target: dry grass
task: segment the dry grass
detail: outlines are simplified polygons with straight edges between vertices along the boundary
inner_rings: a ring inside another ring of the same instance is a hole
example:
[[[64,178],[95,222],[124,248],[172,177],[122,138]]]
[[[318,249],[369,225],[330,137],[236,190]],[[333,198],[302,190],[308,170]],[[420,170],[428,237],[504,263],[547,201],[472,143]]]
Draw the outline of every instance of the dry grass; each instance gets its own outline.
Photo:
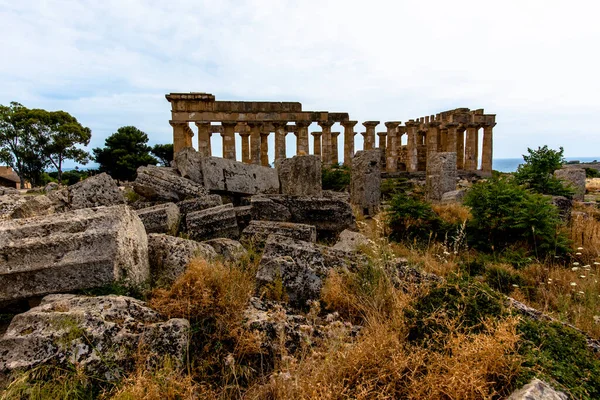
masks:
[[[582,253],[580,258],[585,262],[593,262],[600,257],[600,211],[597,207],[591,206],[579,206],[574,210],[576,211],[572,216],[569,226],[569,237],[573,242],[575,247],[582,247],[578,252]]]
[[[452,203],[448,204],[436,204],[431,207],[437,215],[443,220],[448,223],[455,224],[461,224],[471,219],[471,214],[469,208],[457,203]]]
[[[586,181],[586,191],[591,192],[600,192],[600,178],[587,178]]]

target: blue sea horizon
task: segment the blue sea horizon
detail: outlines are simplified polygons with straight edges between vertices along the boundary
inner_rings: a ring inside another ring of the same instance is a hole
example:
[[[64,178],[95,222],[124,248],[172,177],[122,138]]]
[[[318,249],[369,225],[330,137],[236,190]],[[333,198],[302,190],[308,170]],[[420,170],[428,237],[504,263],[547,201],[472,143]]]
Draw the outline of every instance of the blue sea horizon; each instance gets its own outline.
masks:
[[[523,158],[494,158],[493,161],[493,169],[497,171],[504,172],[515,172],[520,164],[524,162]],[[579,161],[583,163],[587,162],[591,162],[595,161],[600,160],[600,157],[564,157],[568,161]]]

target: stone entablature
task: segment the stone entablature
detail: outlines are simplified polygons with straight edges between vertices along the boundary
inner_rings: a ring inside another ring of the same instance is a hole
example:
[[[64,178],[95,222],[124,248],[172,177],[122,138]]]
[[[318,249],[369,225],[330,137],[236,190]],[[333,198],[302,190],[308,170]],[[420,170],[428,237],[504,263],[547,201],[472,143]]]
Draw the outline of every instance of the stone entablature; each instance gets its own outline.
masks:
[[[219,134],[223,141],[223,158],[236,160],[236,132],[241,138],[242,162],[268,166],[268,136],[275,134],[275,161],[293,156],[309,154],[309,140],[313,140],[313,153],[321,157],[323,165],[328,166],[338,163],[338,148],[340,136],[344,142],[344,164],[349,166],[355,153],[354,138],[358,133],[364,136],[364,150],[376,148],[376,136],[381,154],[382,169],[389,172],[403,171],[414,172],[427,170],[427,158],[438,152],[457,152],[457,170],[477,171],[481,159],[481,172],[491,174],[492,167],[494,114],[485,114],[483,109],[460,108],[409,120],[402,125],[402,121],[388,121],[383,123],[385,131],[376,129],[382,125],[380,121],[366,121],[359,125],[357,121],[350,120],[348,113],[320,111],[304,111],[300,102],[267,102],[217,101],[214,95],[206,93],[172,93],[165,96],[171,104],[174,149],[176,153],[186,147],[193,147],[192,139],[194,132],[189,123],[193,122],[197,129],[198,151],[204,156],[212,156],[210,139],[213,134]],[[296,154],[286,154],[285,138],[289,132],[296,136]],[[309,132],[309,127],[314,122],[322,129],[318,132]],[[332,131],[332,126],[338,122],[343,128],[343,132]],[[483,129],[481,154],[479,154],[479,129]],[[357,132],[355,126],[364,127],[364,132]],[[406,144],[401,144],[406,134]]]

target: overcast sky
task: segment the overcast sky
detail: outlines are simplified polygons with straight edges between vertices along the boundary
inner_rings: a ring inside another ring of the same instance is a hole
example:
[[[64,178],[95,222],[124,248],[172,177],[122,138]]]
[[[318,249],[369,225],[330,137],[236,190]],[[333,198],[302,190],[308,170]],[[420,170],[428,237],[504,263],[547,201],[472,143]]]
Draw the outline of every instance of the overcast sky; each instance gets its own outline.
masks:
[[[170,106],[164,97],[165,93],[197,91],[212,93],[220,100],[301,101],[305,110],[347,111],[354,120],[381,120],[378,130],[385,131],[384,121],[405,120],[459,107],[484,108],[487,113],[497,114],[494,143],[494,158],[520,157],[528,148],[546,144],[553,148],[564,147],[566,157],[600,156],[599,114],[600,108],[600,2],[592,0],[410,1],[296,0],[292,1],[148,0],[59,1],[0,0],[0,105],[16,100],[28,107],[68,111],[94,132],[91,147],[103,146],[104,139],[122,125],[133,125],[148,133],[151,143],[171,143]]]

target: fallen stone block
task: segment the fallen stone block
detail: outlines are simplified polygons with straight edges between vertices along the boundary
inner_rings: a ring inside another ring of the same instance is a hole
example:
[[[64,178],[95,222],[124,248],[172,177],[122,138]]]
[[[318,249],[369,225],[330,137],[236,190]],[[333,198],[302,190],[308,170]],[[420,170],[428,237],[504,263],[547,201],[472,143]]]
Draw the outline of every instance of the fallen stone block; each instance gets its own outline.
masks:
[[[466,190],[455,190],[447,192],[446,192],[442,194],[441,201],[442,204],[454,204],[452,203],[462,204],[464,200],[464,198],[466,194]]]
[[[11,215],[15,209],[16,209],[26,202],[27,202],[26,196],[22,196],[18,194],[9,194],[5,195],[0,195],[0,221],[11,218]]]
[[[259,284],[264,285],[272,284],[278,280],[280,280],[291,303],[301,307],[306,306],[307,301],[319,298],[323,280],[327,277],[328,272],[333,268],[339,268],[354,269],[359,261],[354,254],[309,242],[302,241],[279,235],[270,235],[266,241],[263,254],[256,277]]]
[[[19,190],[18,190],[15,188],[10,187],[6,187],[0,186],[0,196],[9,195],[19,195]]]
[[[203,210],[209,208],[215,207],[223,204],[222,199],[220,195],[208,195],[206,196],[182,201],[177,203],[179,210],[183,217],[189,213]]]
[[[242,242],[254,245],[259,248],[263,247],[269,235],[274,234],[285,236],[291,238],[308,242],[316,242],[316,230],[314,226],[310,225],[285,222],[263,221],[251,221],[249,225],[243,230],[241,238]]]
[[[248,254],[247,250],[243,247],[241,243],[235,240],[230,239],[226,238],[217,238],[202,242],[204,244],[211,246],[214,250],[224,261],[233,262],[237,261],[244,257]]]
[[[22,218],[26,218],[53,214],[55,211],[54,202],[45,195],[41,195],[37,196],[29,196],[26,202],[19,205],[13,210],[11,214],[11,218],[15,219]]]
[[[147,166],[138,168],[137,173],[137,177],[133,185],[135,192],[144,197],[150,200],[160,200],[178,202],[191,198],[204,197],[208,194],[207,190],[201,185],[178,175],[175,169],[168,167]]]
[[[515,392],[508,397],[508,400],[568,400],[569,396],[563,392],[557,391],[545,382],[535,378],[521,389]]]
[[[282,195],[316,196],[319,197],[322,195],[322,174],[321,157],[314,155],[298,155],[291,158],[281,159],[276,162],[276,169],[278,173],[281,190]]]
[[[177,365],[182,366],[189,341],[190,323],[184,319],[174,319],[166,320],[143,302],[129,297],[111,295],[107,296],[91,297],[62,294],[45,296],[39,306],[13,318],[7,331],[0,339],[0,374],[7,374],[16,370],[27,370],[40,365],[48,365],[66,368],[76,365],[87,373],[100,377],[108,381],[115,381],[123,377],[134,364],[133,359],[137,353],[138,345],[143,344],[148,362],[160,362],[163,356],[171,356]]]
[[[457,156],[455,152],[440,152],[430,155],[427,161],[426,184],[426,194],[429,201],[440,202],[444,193],[455,191],[457,182]]]
[[[56,211],[61,212],[103,206],[111,206],[121,204],[125,204],[126,201],[122,191],[119,188],[116,181],[106,173],[103,173],[86,179],[76,184],[59,190],[52,191],[47,195],[55,204]]]
[[[375,215],[379,210],[381,199],[381,161],[382,155],[379,149],[357,151],[352,160],[351,181],[350,186],[351,202],[359,211],[362,215],[369,216]]]
[[[334,249],[351,252],[357,251],[361,246],[365,246],[369,245],[369,241],[366,236],[358,232],[348,230],[344,230],[340,235],[337,241],[333,247]]]
[[[279,193],[279,178],[276,170],[271,168],[239,162],[233,160],[215,157],[203,157],[192,148],[186,148],[175,155],[174,164],[182,176],[202,185],[212,192],[220,192],[244,195],[253,195],[263,193]]]
[[[195,257],[199,257],[209,261],[217,258],[217,254],[212,246],[203,243],[163,234],[148,234],[148,251],[152,281],[155,286],[162,286],[171,284],[180,276],[184,273],[190,261]]]
[[[564,185],[574,190],[573,200],[579,201],[583,201],[586,190],[586,174],[585,169],[581,168],[570,168],[566,167],[555,171],[554,173],[555,177],[563,181]]]
[[[276,202],[269,198],[260,196],[254,196],[250,199],[250,203],[252,210],[252,219],[256,220],[279,221],[292,221],[292,215],[287,205]]]
[[[234,239],[239,239],[239,231],[235,211],[232,204],[227,204],[195,212],[189,213],[186,218],[186,229],[192,239],[201,241],[220,237]]]
[[[561,220],[565,222],[569,222],[571,218],[571,215],[573,207],[573,201],[567,197],[561,196],[551,196],[551,203],[558,209]]]
[[[135,212],[125,205],[76,210],[61,214],[5,221],[0,221],[0,289],[0,301],[5,301],[103,286],[117,282],[133,285],[141,284],[149,278],[147,238],[143,224]]]
[[[253,206],[239,206],[234,208],[239,229],[241,230],[245,229],[253,218]]]
[[[137,211],[137,214],[140,218],[148,234],[153,233],[163,233],[173,235],[177,234],[180,218],[179,208],[173,203],[167,203],[141,209]]]

